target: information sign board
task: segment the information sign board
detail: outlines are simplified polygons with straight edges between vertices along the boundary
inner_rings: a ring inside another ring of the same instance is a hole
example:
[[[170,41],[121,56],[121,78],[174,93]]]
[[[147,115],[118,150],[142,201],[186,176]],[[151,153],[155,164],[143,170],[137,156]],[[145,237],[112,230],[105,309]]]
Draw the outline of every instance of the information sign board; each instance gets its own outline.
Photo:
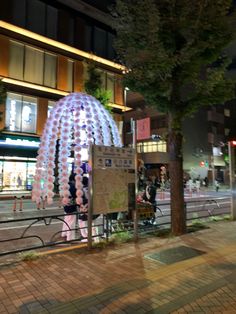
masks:
[[[131,209],[135,202],[135,151],[131,148],[121,148],[104,146],[92,145],[92,205],[94,214],[102,214],[125,211]]]

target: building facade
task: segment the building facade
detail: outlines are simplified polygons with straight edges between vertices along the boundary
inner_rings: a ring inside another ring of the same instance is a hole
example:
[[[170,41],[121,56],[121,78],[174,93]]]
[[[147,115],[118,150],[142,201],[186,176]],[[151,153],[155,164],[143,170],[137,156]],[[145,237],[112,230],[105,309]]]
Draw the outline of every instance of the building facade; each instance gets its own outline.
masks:
[[[202,107],[191,117],[186,118],[183,124],[183,163],[184,175],[187,180],[190,176],[193,180],[199,177],[203,180],[206,176],[210,184],[214,184],[215,179],[224,184],[229,184],[228,148],[227,143],[227,137],[235,128],[234,119],[236,112],[235,102],[232,101],[223,105],[208,107]],[[151,176],[160,177],[161,170],[164,165],[166,172],[168,178],[168,165],[169,161],[167,148],[166,137],[168,129],[168,125],[167,116],[149,108],[146,105],[144,100],[137,96],[132,102],[132,95],[128,105],[134,109],[125,113],[124,124],[124,140],[126,145],[132,145],[133,141],[131,125],[131,118],[137,121],[150,116],[150,137],[144,140],[137,140],[137,151],[138,159],[143,162],[145,169],[145,177]]]
[[[1,83],[6,89],[7,95],[5,103],[0,103],[0,190],[30,190],[34,174],[37,151],[44,124],[50,112],[56,101],[72,92],[84,92],[84,83],[87,78],[87,70],[88,62],[94,62],[102,77],[103,87],[111,92],[110,103],[114,110],[114,117],[118,122],[122,120],[120,113],[128,108],[124,107],[123,90],[120,82],[123,67],[113,61],[115,56],[112,46],[114,34],[109,24],[109,19],[105,12],[85,2],[79,0],[75,1],[20,0],[1,0],[0,5],[0,73]]]

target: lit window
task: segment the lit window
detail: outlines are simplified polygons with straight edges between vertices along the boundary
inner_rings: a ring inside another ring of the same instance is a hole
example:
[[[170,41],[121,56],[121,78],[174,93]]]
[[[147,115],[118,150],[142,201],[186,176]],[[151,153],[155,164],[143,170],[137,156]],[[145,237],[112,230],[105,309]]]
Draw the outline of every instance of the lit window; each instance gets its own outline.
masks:
[[[230,110],[228,109],[224,109],[224,116],[229,117],[230,117]]]
[[[24,59],[24,45],[20,43],[14,41],[10,41],[10,45],[9,68],[9,76],[16,79],[23,80]]]
[[[230,132],[230,130],[231,129],[225,128],[224,132],[225,130],[225,136],[228,136]]]
[[[74,62],[73,60],[69,60],[68,58],[67,63],[67,90],[69,91],[73,91],[73,75],[74,71],[73,70],[74,66]]]
[[[137,146],[137,152],[140,153],[146,153],[161,152],[165,153],[167,150],[166,146],[166,142],[164,141],[159,141],[157,142],[153,141],[151,142],[146,142],[138,143]]]
[[[25,71],[24,78],[26,81],[35,83],[43,85],[43,73],[44,55],[43,51],[34,48],[26,45],[25,50]]]
[[[23,80],[29,82],[38,84],[43,85],[54,88],[56,87],[57,63],[57,56],[53,54],[35,48],[30,46],[24,45],[16,41],[10,41],[10,49],[9,72],[9,76],[16,79]],[[68,66],[69,70],[70,72],[70,66]]]
[[[54,88],[56,87],[56,77],[57,63],[57,59],[56,55],[45,53],[44,60],[44,85]]]
[[[49,118],[50,113],[56,102],[54,101],[50,101],[49,99],[48,104],[47,118],[48,116]]]
[[[36,133],[36,121],[37,103],[37,99],[32,97],[24,96],[17,94],[12,93],[8,93],[6,103],[6,129],[12,131],[32,133]]]

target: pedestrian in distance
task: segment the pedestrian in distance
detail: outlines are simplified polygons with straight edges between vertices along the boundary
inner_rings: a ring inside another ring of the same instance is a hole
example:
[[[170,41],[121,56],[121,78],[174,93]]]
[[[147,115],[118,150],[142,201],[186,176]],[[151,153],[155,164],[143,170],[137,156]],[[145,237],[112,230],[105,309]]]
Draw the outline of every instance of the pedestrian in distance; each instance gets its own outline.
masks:
[[[143,198],[144,201],[150,203],[152,205],[153,211],[153,217],[151,217],[151,219],[144,222],[146,224],[154,223],[156,218],[155,216],[156,210],[156,187],[153,183],[151,179],[148,179],[147,182]]]
[[[220,185],[218,180],[216,178],[215,183],[215,189],[217,193],[219,190]]]

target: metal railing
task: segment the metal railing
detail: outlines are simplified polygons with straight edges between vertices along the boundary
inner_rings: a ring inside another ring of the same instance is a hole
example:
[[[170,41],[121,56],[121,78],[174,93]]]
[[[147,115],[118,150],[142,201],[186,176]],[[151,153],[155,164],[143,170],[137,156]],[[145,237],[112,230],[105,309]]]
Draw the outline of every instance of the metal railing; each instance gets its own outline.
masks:
[[[81,230],[87,228],[86,226],[81,228],[78,224],[78,220],[83,213],[76,212],[78,213],[66,214],[37,215],[30,217],[25,217],[19,218],[14,216],[9,221],[9,217],[4,220],[0,220],[0,234],[2,233],[0,242],[0,256],[38,249],[73,242],[84,240],[88,238],[81,235]],[[65,221],[65,217],[71,215],[76,216],[76,221],[75,228],[71,228],[69,224]],[[68,232],[66,231],[73,232],[74,230],[75,237],[70,240],[63,239],[60,235],[63,232]],[[102,218],[102,224],[94,224],[93,227],[101,227],[101,232],[91,236],[94,237],[102,237],[104,234],[104,222]],[[34,227],[38,227],[38,226],[47,228],[47,230],[38,230]],[[60,224],[55,232],[55,228],[52,228],[56,223]],[[62,232],[62,225],[65,223],[66,227]],[[20,230],[22,231],[18,231],[18,235],[15,236],[16,229]],[[5,228],[1,228],[4,225],[8,226]],[[3,250],[1,247],[3,245]],[[14,226],[10,225],[14,224]],[[6,237],[6,233],[8,234]],[[9,231],[14,230],[11,232]]]
[[[0,256],[32,250],[54,246],[72,242],[76,242],[87,241],[87,237],[82,237],[82,230],[88,226],[81,227],[78,223],[79,219],[83,213],[64,214],[60,213],[54,214],[46,214],[40,211],[37,211],[28,218],[26,213],[10,214],[12,215],[0,220]],[[207,219],[212,216],[216,216],[230,213],[230,201],[228,196],[216,199],[211,198],[195,200],[189,200],[185,202],[186,214],[186,218],[187,222],[202,218]],[[98,231],[91,237],[108,240],[114,233],[126,231],[132,234],[134,231],[134,223],[131,217],[114,220],[108,215],[100,215],[99,219],[95,219],[93,226]],[[149,224],[145,225],[143,220],[138,220],[138,230],[139,234],[154,231],[158,229],[169,227],[171,223],[170,212],[170,202],[162,202],[157,204],[156,219],[154,224]],[[75,237],[68,241],[60,237],[63,223],[67,225],[66,231],[75,231]],[[76,221],[75,228],[71,229],[69,225],[65,222],[65,217],[70,215],[75,215]],[[20,216],[24,214],[25,218]]]

